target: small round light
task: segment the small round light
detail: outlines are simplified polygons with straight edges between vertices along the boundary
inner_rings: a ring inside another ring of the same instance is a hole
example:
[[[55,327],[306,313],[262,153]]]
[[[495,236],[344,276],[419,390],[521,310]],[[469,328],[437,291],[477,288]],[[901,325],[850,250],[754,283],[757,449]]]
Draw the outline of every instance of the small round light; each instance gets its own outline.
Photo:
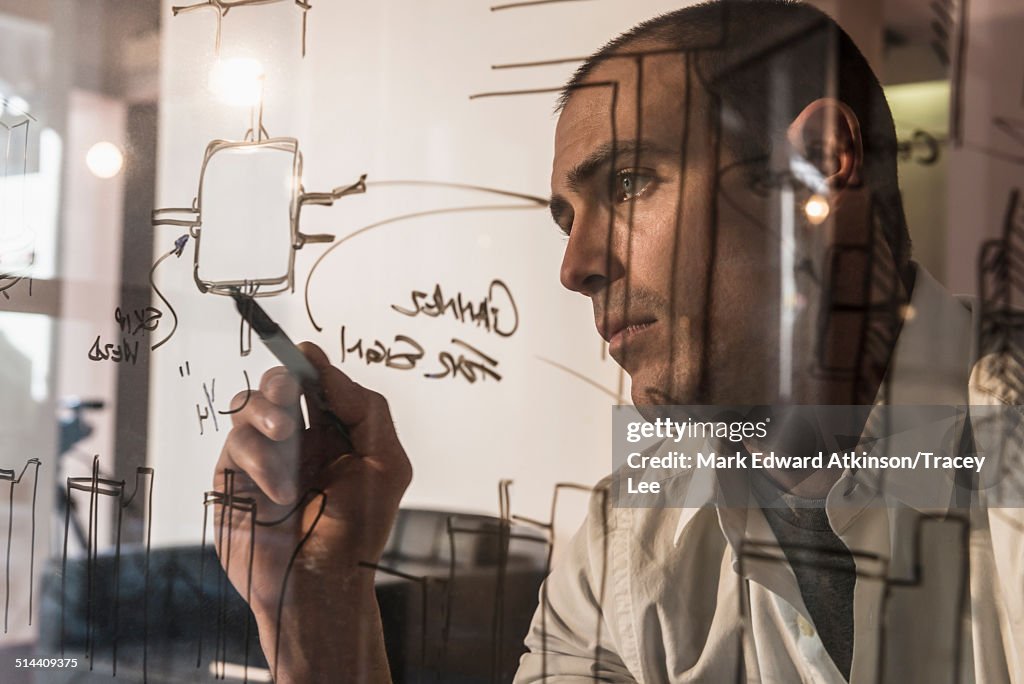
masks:
[[[210,90],[222,103],[232,106],[241,106],[252,107],[258,105],[263,95],[264,67],[258,60],[250,58],[225,58],[217,61],[213,66],[209,75],[208,86]]]
[[[109,179],[115,177],[121,172],[124,162],[124,157],[120,148],[111,142],[104,141],[94,144],[88,151],[86,157],[86,164],[92,174],[101,179]]]
[[[805,216],[812,225],[820,225],[827,219],[830,213],[830,206],[827,199],[819,195],[815,194],[808,199],[804,207]]]

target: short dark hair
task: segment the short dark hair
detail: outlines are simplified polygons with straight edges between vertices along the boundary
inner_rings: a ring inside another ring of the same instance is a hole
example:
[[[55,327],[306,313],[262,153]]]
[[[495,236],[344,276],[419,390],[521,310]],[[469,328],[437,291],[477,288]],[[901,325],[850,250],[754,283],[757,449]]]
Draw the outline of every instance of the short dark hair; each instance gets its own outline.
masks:
[[[790,122],[812,101],[831,94],[851,108],[860,122],[864,153],[864,181],[871,191],[882,220],[882,228],[899,268],[904,268],[910,256],[910,240],[898,185],[896,133],[891,112],[878,78],[852,39],[831,17],[811,6],[791,0],[713,0],[651,18],[613,39],[586,60],[562,90],[558,103],[559,112],[599,64],[611,57],[630,54],[639,43],[692,53],[701,81],[722,103],[725,140],[743,159],[766,157],[781,124]]]

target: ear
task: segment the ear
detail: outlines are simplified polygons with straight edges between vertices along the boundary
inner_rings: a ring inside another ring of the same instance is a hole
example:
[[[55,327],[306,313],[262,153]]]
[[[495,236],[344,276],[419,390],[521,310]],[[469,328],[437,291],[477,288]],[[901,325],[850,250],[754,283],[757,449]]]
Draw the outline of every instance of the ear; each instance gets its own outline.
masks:
[[[807,105],[789,126],[787,137],[792,148],[820,171],[832,191],[836,192],[860,186],[862,181],[864,152],[859,121],[850,107],[835,98],[821,98]]]

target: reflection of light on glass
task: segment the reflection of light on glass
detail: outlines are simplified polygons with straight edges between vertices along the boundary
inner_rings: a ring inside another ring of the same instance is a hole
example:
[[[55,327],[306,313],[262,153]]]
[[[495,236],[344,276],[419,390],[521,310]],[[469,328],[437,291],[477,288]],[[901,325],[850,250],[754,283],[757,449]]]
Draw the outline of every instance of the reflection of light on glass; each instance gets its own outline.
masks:
[[[901,311],[902,317],[904,321],[909,321],[913,320],[916,316],[916,310],[913,306],[908,304],[901,307]]]
[[[9,109],[19,114],[29,114],[29,104],[22,98],[15,95],[8,99]]]
[[[819,195],[815,194],[809,198],[804,207],[804,212],[809,222],[813,225],[819,225],[827,219],[830,213],[830,208],[827,199]]]
[[[262,98],[264,71],[262,64],[257,59],[247,58],[228,58],[217,60],[210,73],[208,87],[215,97],[226,105],[252,107],[258,105]]]
[[[53,278],[56,272],[57,238],[57,221],[59,213],[59,203],[60,171],[62,166],[63,146],[60,136],[53,129],[45,128],[40,132],[39,145],[39,172],[28,176],[28,201],[26,206],[29,212],[25,220],[35,235],[33,278]]]
[[[249,681],[256,682],[272,682],[272,675],[270,671],[265,669],[249,666],[245,667],[231,663],[220,663],[215,661],[210,663],[209,670],[215,677],[219,675],[221,678],[236,679],[248,678]]]
[[[94,144],[89,150],[86,156],[86,164],[93,175],[102,179],[112,178],[120,172],[123,166],[124,160],[123,154],[119,148],[112,143],[104,141]]]
[[[780,196],[781,210],[779,253],[780,295],[783,305],[779,310],[779,400],[788,400],[792,391],[794,328],[797,314],[795,304],[797,291],[794,266],[795,258],[795,250],[796,202],[792,185],[786,184],[782,187]]]
[[[20,230],[11,235],[4,234],[0,235],[0,287],[5,284],[3,279],[12,276],[27,275],[27,270],[33,265],[35,258],[35,237],[29,230]]]

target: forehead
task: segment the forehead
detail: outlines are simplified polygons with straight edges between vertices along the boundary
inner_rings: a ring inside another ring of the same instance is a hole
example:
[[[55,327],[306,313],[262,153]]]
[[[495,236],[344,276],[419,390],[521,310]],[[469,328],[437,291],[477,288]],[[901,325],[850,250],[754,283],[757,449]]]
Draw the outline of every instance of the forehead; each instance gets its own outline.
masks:
[[[555,138],[556,167],[560,157],[572,156],[571,152],[586,154],[585,148],[592,148],[618,140],[652,139],[666,145],[678,144],[684,133],[687,106],[693,106],[702,95],[695,81],[688,83],[695,71],[684,53],[649,48],[644,51],[610,57],[600,63],[570,95],[558,121]]]
[[[697,106],[704,96],[694,77],[693,59],[685,53],[670,50],[657,46],[648,46],[642,50],[638,48],[628,54],[618,54],[604,59],[568,97],[555,130],[555,154],[552,169],[552,186],[559,189],[569,172],[598,149],[629,140],[641,141],[663,149],[680,149],[686,128],[698,124]]]

